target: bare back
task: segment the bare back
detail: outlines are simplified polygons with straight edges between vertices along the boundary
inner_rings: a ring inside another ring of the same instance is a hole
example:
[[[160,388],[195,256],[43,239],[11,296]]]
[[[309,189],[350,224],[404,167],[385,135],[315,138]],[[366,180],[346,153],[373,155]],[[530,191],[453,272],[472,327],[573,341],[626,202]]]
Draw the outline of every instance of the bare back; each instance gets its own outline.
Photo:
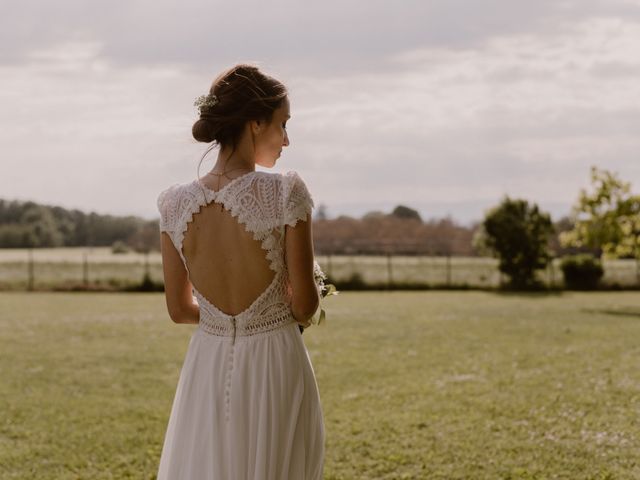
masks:
[[[273,281],[276,274],[270,267],[260,241],[256,240],[251,232],[247,231],[245,226],[238,221],[222,203],[212,202],[201,208],[187,226],[183,242],[183,251],[194,287],[222,311],[231,315],[236,315],[249,307],[255,300]],[[201,182],[207,189],[214,191],[211,187]],[[228,182],[217,188],[223,188]]]

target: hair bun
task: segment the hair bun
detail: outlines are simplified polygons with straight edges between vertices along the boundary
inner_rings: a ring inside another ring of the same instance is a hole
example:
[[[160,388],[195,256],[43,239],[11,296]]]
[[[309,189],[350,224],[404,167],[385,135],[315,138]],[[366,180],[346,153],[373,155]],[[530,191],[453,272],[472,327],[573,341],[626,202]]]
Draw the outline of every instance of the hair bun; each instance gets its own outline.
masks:
[[[211,123],[208,116],[202,117],[195,122],[192,128],[192,134],[194,139],[199,142],[209,143],[215,140]]]

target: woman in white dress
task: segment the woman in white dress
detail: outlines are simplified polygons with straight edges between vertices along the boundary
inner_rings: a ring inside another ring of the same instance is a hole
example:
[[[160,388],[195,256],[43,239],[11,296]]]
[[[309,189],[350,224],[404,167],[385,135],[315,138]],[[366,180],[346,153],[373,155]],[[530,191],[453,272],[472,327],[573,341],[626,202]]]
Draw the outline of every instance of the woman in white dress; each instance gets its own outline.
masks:
[[[294,170],[283,174],[255,170],[256,165],[272,168],[289,142],[285,126],[290,115],[287,88],[252,65],[239,64],[217,76],[207,95],[198,98],[200,117],[191,129],[195,139],[209,144],[220,147],[216,163],[208,174],[191,182],[172,185],[161,192],[158,199],[165,292],[168,314],[175,323],[196,324],[181,370],[159,464],[158,480],[317,480],[322,479],[325,435],[323,417],[315,375],[301,332],[319,306],[319,292],[314,281],[311,215],[314,203],[303,180]]]

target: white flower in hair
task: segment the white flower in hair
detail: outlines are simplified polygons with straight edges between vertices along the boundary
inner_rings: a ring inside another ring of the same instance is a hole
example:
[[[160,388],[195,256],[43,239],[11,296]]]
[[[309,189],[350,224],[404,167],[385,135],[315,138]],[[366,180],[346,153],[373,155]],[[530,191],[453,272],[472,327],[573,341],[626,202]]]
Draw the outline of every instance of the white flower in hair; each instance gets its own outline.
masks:
[[[210,93],[206,95],[201,95],[195,99],[194,105],[201,111],[203,107],[212,107],[219,103],[219,98],[215,95]]]

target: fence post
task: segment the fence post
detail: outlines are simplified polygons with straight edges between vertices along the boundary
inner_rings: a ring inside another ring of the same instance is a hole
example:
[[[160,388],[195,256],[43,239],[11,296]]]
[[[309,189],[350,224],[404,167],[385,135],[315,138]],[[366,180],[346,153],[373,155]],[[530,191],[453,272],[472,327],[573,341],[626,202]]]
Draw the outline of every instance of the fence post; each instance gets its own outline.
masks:
[[[145,253],[145,277],[150,279],[150,272],[149,255],[149,251],[148,249]]]
[[[446,259],[446,283],[449,288],[451,285],[451,254],[447,252]]]
[[[326,272],[328,277],[333,278],[332,271],[332,256],[330,252],[327,256],[327,272]]]
[[[34,287],[34,269],[33,248],[29,246],[28,253],[28,273],[27,290],[29,291],[33,291]]]
[[[87,287],[89,282],[88,265],[88,256],[86,251],[84,252],[83,253],[83,284],[86,288]]]
[[[352,277],[356,272],[354,256],[354,254],[352,254],[349,256],[350,274]]]
[[[387,251],[387,271],[388,277],[387,282],[389,290],[392,286],[393,282],[392,270],[391,253]]]

